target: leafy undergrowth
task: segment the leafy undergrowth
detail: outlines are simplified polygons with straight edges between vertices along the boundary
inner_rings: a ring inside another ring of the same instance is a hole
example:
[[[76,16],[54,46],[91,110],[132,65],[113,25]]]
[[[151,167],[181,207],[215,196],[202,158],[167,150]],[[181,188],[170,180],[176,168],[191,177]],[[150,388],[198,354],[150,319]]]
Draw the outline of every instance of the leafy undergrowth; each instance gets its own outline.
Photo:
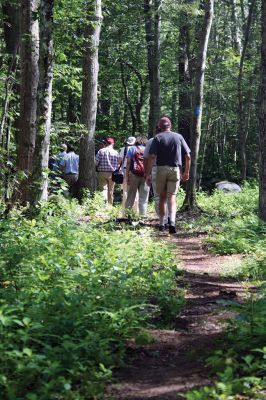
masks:
[[[231,321],[231,326],[221,344],[221,349],[206,360],[214,374],[214,385],[189,392],[184,397],[188,400],[229,400],[266,399],[266,342],[265,338],[266,326],[266,292],[265,288],[266,270],[266,226],[257,218],[258,196],[258,188],[245,184],[241,193],[226,194],[216,191],[213,195],[208,197],[203,194],[199,196],[199,203],[204,211],[199,219],[188,222],[189,227],[199,231],[203,230],[209,233],[208,237],[205,242],[209,250],[217,254],[228,254],[241,253],[245,256],[241,264],[237,266],[232,265],[225,273],[235,278],[257,281],[258,289],[257,293],[251,294],[249,300],[243,305],[229,301],[225,302],[227,307],[231,307],[236,313],[237,317]]]
[[[122,364],[126,340],[139,337],[144,328],[151,325],[155,316],[166,322],[181,311],[184,298],[183,291],[176,289],[175,280],[177,269],[169,249],[165,245],[155,243],[147,229],[134,230],[112,223],[99,223],[96,218],[89,223],[81,223],[84,212],[96,213],[102,207],[89,200],[83,207],[55,197],[40,212],[38,219],[27,219],[18,212],[0,221],[0,381],[1,400],[25,399],[32,400],[62,399],[67,400],[100,399],[106,383],[111,377],[113,367]]]
[[[213,371],[215,383],[212,387],[205,387],[189,392],[184,396],[188,400],[208,400],[212,399],[221,400],[246,400],[265,399],[266,393],[266,342],[265,338],[266,326],[266,293],[263,286],[259,296],[252,295],[249,301],[243,305],[227,302],[227,306],[231,306],[238,314],[236,319],[231,321],[231,326],[221,344],[221,350],[215,352],[212,356],[208,358],[207,362]]]
[[[241,193],[224,193],[217,190],[210,196],[202,192],[198,193],[198,202],[203,211],[199,217],[194,218],[190,218],[181,222],[181,226],[187,231],[198,232],[205,231],[208,235],[204,242],[210,252],[221,255],[238,253],[244,255],[243,262],[236,268],[234,267],[226,271],[227,275],[255,280],[266,280],[266,224],[259,220],[257,215],[258,209],[258,187],[247,183],[242,188]],[[180,195],[179,204],[181,206],[182,197]]]

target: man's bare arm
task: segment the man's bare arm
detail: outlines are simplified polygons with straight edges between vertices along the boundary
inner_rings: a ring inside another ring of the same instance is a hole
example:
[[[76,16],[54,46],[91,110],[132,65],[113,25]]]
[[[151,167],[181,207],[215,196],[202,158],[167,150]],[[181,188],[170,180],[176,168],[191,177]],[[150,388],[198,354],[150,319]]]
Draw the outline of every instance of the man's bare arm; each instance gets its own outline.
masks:
[[[147,184],[149,180],[150,182],[150,178],[152,167],[152,165],[156,156],[152,154],[148,156],[150,157],[144,161],[144,175],[147,182]]]
[[[188,181],[189,179],[189,174],[190,170],[191,160],[190,154],[186,154],[185,157],[185,168],[183,173],[182,176],[181,180],[184,181]]]

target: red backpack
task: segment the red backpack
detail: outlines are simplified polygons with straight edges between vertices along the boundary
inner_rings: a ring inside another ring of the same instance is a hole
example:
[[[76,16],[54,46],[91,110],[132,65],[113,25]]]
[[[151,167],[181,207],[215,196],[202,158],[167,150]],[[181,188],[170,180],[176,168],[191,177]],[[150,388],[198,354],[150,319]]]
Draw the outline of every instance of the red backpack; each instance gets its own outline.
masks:
[[[131,171],[132,173],[141,177],[145,176],[144,175],[144,155],[143,157],[144,152],[144,148],[139,148],[141,147],[136,146],[136,151],[132,159],[131,164]]]

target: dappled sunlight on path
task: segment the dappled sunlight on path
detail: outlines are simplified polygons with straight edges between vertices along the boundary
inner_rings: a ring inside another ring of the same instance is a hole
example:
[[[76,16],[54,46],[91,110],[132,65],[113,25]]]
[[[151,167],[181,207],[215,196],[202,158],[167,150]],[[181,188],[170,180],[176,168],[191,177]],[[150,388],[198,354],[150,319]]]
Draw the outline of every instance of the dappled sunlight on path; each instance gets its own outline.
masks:
[[[222,334],[229,318],[234,317],[234,313],[222,304],[226,300],[241,302],[248,296],[248,288],[242,283],[219,275],[227,263],[239,263],[239,257],[233,256],[215,256],[208,253],[204,248],[201,237],[181,234],[170,236],[166,234],[159,238],[173,245],[176,256],[184,273],[182,277],[177,277],[177,286],[186,290],[186,304],[181,314],[173,321],[174,329],[170,330],[150,330],[151,335],[156,339],[154,343],[143,346],[138,346],[133,343],[129,343],[127,351],[126,366],[114,373],[115,382],[108,390],[106,399],[123,400],[143,400],[147,399],[160,400],[175,400],[183,398],[181,394],[191,389],[212,383],[204,360],[205,356],[215,349],[217,340]]]

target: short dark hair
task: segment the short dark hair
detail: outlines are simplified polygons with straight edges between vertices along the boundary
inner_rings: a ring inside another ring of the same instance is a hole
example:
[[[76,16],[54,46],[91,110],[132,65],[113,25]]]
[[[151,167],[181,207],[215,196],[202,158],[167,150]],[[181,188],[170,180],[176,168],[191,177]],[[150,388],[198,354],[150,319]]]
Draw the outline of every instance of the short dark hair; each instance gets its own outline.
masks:
[[[135,145],[143,145],[145,146],[147,142],[147,138],[145,137],[139,136],[135,138],[137,139],[136,140]]]

